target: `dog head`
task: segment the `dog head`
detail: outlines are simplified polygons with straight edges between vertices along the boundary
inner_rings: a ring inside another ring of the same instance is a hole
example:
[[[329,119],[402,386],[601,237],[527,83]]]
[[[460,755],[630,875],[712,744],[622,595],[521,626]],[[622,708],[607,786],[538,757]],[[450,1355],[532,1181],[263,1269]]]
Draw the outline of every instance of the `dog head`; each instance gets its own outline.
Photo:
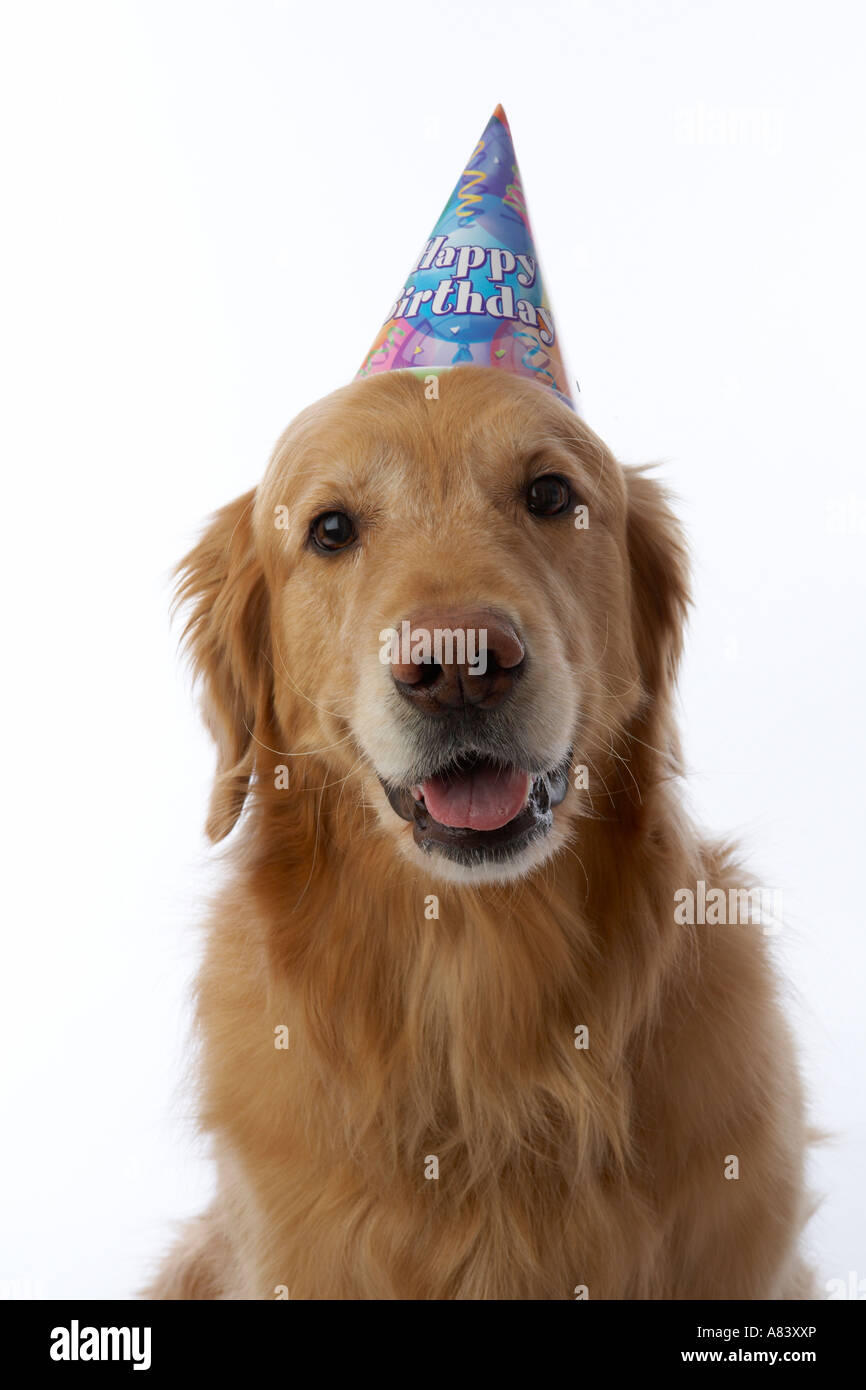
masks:
[[[188,634],[220,760],[207,829],[218,840],[234,826],[252,780],[269,777],[284,753],[300,763],[313,758],[329,785],[354,786],[404,853],[446,879],[479,882],[528,874],[565,844],[582,814],[636,814],[643,797],[677,757],[670,705],[688,593],[680,534],[658,485],[639,470],[624,470],[578,417],[536,385],[491,369],[454,367],[433,386],[412,374],[391,373],[354,383],[304,411],[282,435],[261,486],[223,510],[181,566],[180,598],[191,605]]]

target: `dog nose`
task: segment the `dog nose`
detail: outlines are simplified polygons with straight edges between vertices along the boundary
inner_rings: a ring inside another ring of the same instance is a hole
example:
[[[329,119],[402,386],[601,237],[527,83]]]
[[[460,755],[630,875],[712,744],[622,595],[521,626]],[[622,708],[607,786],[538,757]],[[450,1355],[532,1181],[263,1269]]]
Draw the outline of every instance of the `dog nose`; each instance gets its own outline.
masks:
[[[517,631],[507,619],[491,610],[479,609],[435,610],[418,614],[402,623],[397,653],[391,663],[392,676],[399,693],[415,707],[429,715],[444,715],[470,707],[488,710],[497,707],[510,692],[523,667],[525,650]]]

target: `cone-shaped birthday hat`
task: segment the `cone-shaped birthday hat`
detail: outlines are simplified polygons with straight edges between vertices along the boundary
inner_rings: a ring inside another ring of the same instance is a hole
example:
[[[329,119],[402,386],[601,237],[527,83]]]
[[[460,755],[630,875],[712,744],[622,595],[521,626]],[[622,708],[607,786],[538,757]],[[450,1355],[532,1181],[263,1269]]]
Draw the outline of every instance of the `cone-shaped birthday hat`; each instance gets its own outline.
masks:
[[[362,377],[388,371],[411,370],[420,375],[435,374],[452,366],[470,364],[498,368],[536,381],[574,408],[571,389],[542,277],[509,127],[502,106],[498,106],[472,153],[428,241],[412,267],[402,289],[357,376]]]

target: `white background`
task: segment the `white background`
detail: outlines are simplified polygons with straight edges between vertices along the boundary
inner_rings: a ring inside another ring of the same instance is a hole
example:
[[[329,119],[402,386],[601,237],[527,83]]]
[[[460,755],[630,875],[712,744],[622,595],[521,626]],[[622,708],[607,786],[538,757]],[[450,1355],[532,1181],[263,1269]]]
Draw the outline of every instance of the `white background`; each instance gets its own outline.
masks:
[[[5,851],[3,893],[0,1278],[11,1295],[132,1296],[166,1244],[172,1220],[202,1208],[212,1180],[182,1080],[200,905],[215,876],[201,832],[212,764],[168,625],[168,574],[209,512],[260,479],[274,439],[298,409],[352,377],[497,101],[510,119],[551,296],[587,419],[625,461],[661,460],[692,541],[697,599],[681,686],[692,805],[702,824],[741,836],[760,882],[782,888],[788,928],[778,946],[818,1123],[832,1133],[815,1158],[814,1183],[824,1202],[810,1232],[822,1279],[866,1277],[864,1166],[863,602],[864,598],[864,24],[858,4],[674,0],[390,3],[85,3],[5,3],[0,48],[2,303]]]

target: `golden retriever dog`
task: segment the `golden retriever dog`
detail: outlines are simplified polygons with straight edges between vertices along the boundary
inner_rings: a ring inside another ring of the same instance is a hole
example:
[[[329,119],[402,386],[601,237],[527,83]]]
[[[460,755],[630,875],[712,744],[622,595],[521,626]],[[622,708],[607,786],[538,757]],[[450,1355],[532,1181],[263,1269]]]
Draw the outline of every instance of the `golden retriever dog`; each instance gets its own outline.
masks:
[[[206,829],[214,842],[232,834],[227,878],[210,914],[197,992],[199,1117],[218,1162],[218,1196],[170,1252],[148,1295],[168,1299],[773,1299],[811,1296],[811,1276],[797,1249],[807,1210],[802,1169],[807,1138],[797,1066],[761,924],[678,921],[683,892],[747,895],[750,884],[727,848],[703,840],[683,809],[673,701],[689,589],[683,541],[662,489],[645,471],[621,467],[598,437],[549,391],[499,370],[453,367],[432,386],[409,372],[357,381],[302,412],[279,441],[262,484],[219,512],[179,570],[187,639],[219,758]]]

